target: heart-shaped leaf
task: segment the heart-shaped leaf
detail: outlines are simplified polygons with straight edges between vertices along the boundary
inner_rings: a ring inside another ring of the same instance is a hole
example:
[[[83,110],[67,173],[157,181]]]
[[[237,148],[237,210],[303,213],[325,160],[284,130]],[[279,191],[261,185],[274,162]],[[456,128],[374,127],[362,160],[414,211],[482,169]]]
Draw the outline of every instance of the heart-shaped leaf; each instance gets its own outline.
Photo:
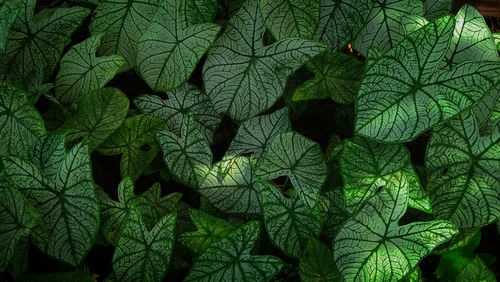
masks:
[[[451,10],[453,6],[453,0],[426,0],[423,4],[424,12],[423,16],[428,20],[432,21],[433,20],[446,14],[450,13]]]
[[[16,1],[6,1],[0,8],[0,54],[4,54],[6,43],[9,33],[11,27],[21,10],[21,5]]]

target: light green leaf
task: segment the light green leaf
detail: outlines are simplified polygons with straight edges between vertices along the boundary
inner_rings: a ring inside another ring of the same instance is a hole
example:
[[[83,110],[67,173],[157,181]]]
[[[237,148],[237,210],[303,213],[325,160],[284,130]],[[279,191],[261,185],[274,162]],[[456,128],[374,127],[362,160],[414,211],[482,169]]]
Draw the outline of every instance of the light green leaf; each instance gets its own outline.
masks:
[[[450,13],[453,6],[453,0],[426,0],[423,4],[424,12],[424,16],[427,20],[431,21],[437,18],[447,14]]]
[[[305,82],[295,90],[292,101],[301,101],[306,100],[330,98],[337,103],[346,104],[352,103],[358,91],[361,78],[364,71],[364,65],[360,60],[355,57],[341,53],[330,53],[328,52],[316,57],[306,64],[307,68],[316,76]]]
[[[180,130],[187,113],[191,111],[200,128],[210,144],[213,138],[213,134],[219,125],[223,116],[217,113],[211,103],[209,97],[194,86],[186,82],[178,88],[172,91],[166,93],[167,100],[161,98],[156,95],[143,95],[134,99],[134,104],[144,113],[152,115],[162,119],[166,121],[166,129],[180,136]]]
[[[405,31],[403,18],[413,16],[411,15],[423,16],[423,3],[419,0],[376,0],[368,18],[366,26],[358,33],[356,38],[353,43],[353,47],[362,54],[366,56],[368,48],[374,46],[385,52],[397,45],[397,44],[405,35]]]
[[[88,144],[90,152],[94,150],[111,135],[114,131],[118,129],[124,120],[128,112],[129,106],[129,101],[126,95],[118,89],[114,88],[102,88],[88,93],[81,97],[78,103],[78,108],[75,114],[62,125],[62,129],[72,130],[68,136],[68,142],[72,142],[81,138],[84,144]]]
[[[148,167],[160,150],[154,135],[165,127],[165,122],[158,118],[148,115],[137,115],[126,119],[121,126],[100,145],[98,151],[105,155],[113,155],[122,154],[120,165],[120,170],[122,178],[129,176],[133,181],[137,180]]]
[[[11,28],[7,42],[5,54],[0,56],[0,78],[12,82],[17,82],[24,78],[39,65],[43,65],[43,78],[48,79],[54,70],[62,54],[64,47],[70,43],[70,38],[73,32],[80,26],[83,21],[90,13],[89,9],[77,6],[68,8],[44,9],[33,17],[34,9],[36,4],[36,0],[20,0],[21,7],[21,11]]]
[[[422,276],[422,272],[419,266],[416,267],[401,280],[401,282],[423,282],[424,280]]]
[[[102,0],[95,10],[95,14],[89,27],[90,33],[94,35],[101,33],[105,33],[100,47],[97,52],[102,55],[112,55],[116,54],[122,56],[127,62],[119,71],[125,71],[133,68],[136,64],[138,48],[138,42],[141,35],[144,34],[157,10],[160,2],[155,0],[146,0],[140,1],[132,0],[128,1],[116,0]]]
[[[341,281],[341,277],[336,269],[337,268],[333,259],[333,255],[330,249],[320,241],[314,238],[310,238],[308,242],[305,250],[300,257],[299,264],[299,272],[301,281],[308,282],[321,282],[319,281],[330,282]]]
[[[93,36],[78,44],[72,46],[60,61],[60,69],[56,77],[55,92],[55,96],[61,103],[65,104],[76,103],[81,97],[89,92],[96,90],[103,87],[115,76],[118,71],[126,62],[124,58],[118,55],[100,57],[96,57],[96,51],[105,33],[101,33]]]
[[[446,16],[438,19],[412,33],[368,68],[361,83],[357,101],[355,132],[359,134],[384,142],[402,142],[412,140],[425,131],[440,123],[447,121],[463,111],[473,106],[498,84],[500,77],[500,64],[496,62],[464,62],[449,70],[437,69],[446,53],[450,44],[455,22],[451,16]]]
[[[408,199],[408,182],[403,174],[395,174],[380,192],[372,197],[360,211],[359,213],[345,223],[333,242],[334,256],[335,262],[344,279],[350,281],[397,281],[401,279],[413,269],[423,257],[430,253],[436,246],[448,240],[457,233],[457,229],[451,223],[441,220],[426,222],[415,222],[400,227],[397,222],[402,218],[406,211]]]
[[[192,250],[197,254],[201,254],[210,244],[223,238],[234,230],[234,227],[226,221],[210,215],[202,211],[190,208],[189,213],[191,220],[197,227],[197,231],[183,233],[180,237],[179,240],[183,245]]]
[[[243,121],[249,119],[271,107],[282,94],[288,77],[306,62],[326,49],[324,45],[317,42],[299,39],[291,39],[281,40],[268,46],[263,47],[263,39],[265,30],[256,0],[247,0],[237,14],[232,17],[225,31],[215,42],[209,52],[203,70],[203,77],[206,89],[213,102],[216,110],[221,113],[226,113],[236,121]]]
[[[327,169],[322,151],[318,143],[314,142],[295,132],[289,132],[276,135],[268,146],[262,159],[257,165],[256,175],[264,180],[269,180],[286,175],[290,178],[292,184],[301,199],[307,207],[312,208],[315,206],[318,200],[320,190],[327,177]]]
[[[428,189],[434,214],[439,219],[448,219],[460,228],[475,227],[480,227],[493,222],[500,216],[500,170],[500,161],[498,157],[500,153],[500,124],[496,125],[491,135],[479,137],[477,121],[469,111],[457,118],[434,130],[428,145],[425,160],[425,164],[428,174],[429,182]]]
[[[242,123],[237,132],[228,149],[225,154],[226,159],[248,153],[253,153],[253,158],[257,160],[261,157],[265,149],[275,135],[281,133],[291,131],[291,126],[288,108],[284,108],[267,115],[263,115],[252,118]]]
[[[499,50],[500,52],[500,33],[494,33],[493,36],[495,44],[497,48],[497,50]]]
[[[245,156],[241,156],[218,162],[212,167],[201,183],[197,191],[208,199],[213,206],[225,212],[232,213],[261,213],[261,206],[259,198],[259,193],[255,177],[253,173],[255,168],[255,161]]]
[[[486,122],[480,129],[480,135],[482,136],[489,135],[493,132],[495,125],[500,119],[500,99],[498,99],[495,104],[492,112],[489,118]]]
[[[321,6],[320,0],[257,0],[262,14],[263,20],[266,25],[277,40],[289,38],[298,38],[311,39],[315,32],[318,24]]]
[[[211,22],[214,20],[219,7],[219,4],[217,0],[181,0],[180,13],[181,17],[183,17],[183,25],[187,27],[194,25]]]
[[[80,143],[72,148],[64,157],[58,160],[59,165],[56,175],[50,177],[44,174],[41,168],[32,163],[16,157],[12,157],[3,159],[4,168],[10,180],[40,212],[48,229],[48,237],[50,241],[46,244],[37,246],[47,254],[67,263],[75,266],[80,263],[92,246],[98,229],[99,219],[99,207],[95,194],[88,148]]]
[[[4,54],[6,43],[9,33],[11,27],[18,15],[20,11],[21,7],[20,3],[16,1],[6,1],[0,8],[0,54]]]
[[[154,227],[151,231],[148,231],[142,220],[140,212],[132,206],[123,229],[118,240],[118,244],[113,255],[112,262],[114,272],[118,281],[162,281],[167,271],[174,243],[174,231],[177,213],[172,213],[163,217]]]
[[[286,254],[292,257],[298,258],[307,245],[309,238],[318,238],[321,231],[321,223],[322,219],[318,205],[312,208],[308,208],[297,195],[297,193],[293,193],[290,199],[285,198],[275,187],[266,182],[259,181],[258,184],[262,202],[262,211],[267,232],[272,243]]]
[[[177,192],[169,194],[163,197],[161,195],[161,187],[159,183],[155,183],[146,191],[139,196],[138,196],[136,205],[139,211],[141,212],[143,220],[147,228],[150,229],[164,216],[175,211],[182,195],[182,193]]]
[[[164,0],[155,15],[151,20],[151,24],[138,41],[137,66],[140,75],[153,90],[158,92],[173,90],[188,80],[196,65],[215,39],[221,27],[212,23],[193,25],[188,27],[184,26],[183,20],[180,11],[181,4],[185,0]]]
[[[314,39],[323,42],[327,44],[331,52],[341,51],[350,41],[355,39],[356,36],[362,29],[365,26],[375,1],[371,0],[321,0],[321,10],[319,24],[315,34]]]
[[[30,149],[38,136],[42,135],[45,131],[43,120],[37,110],[30,104],[24,91],[11,86],[4,82],[0,82],[0,156],[16,155]]]
[[[32,229],[40,223],[41,216],[31,204],[27,202],[21,193],[15,188],[8,186],[0,188],[0,268],[0,272],[4,272],[9,264],[14,255],[19,243],[30,235]]]
[[[375,194],[380,187],[385,185],[391,178],[394,174],[399,172],[404,173],[409,184],[409,206],[430,213],[431,211],[429,196],[420,183],[417,174],[414,169],[410,159],[410,154],[407,148],[402,144],[383,144],[360,137],[355,137],[350,141],[346,141],[339,161],[344,185],[344,193],[346,208],[350,213],[354,212],[358,209],[370,198]]]
[[[251,221],[237,229],[223,238],[213,243],[199,256],[195,260],[185,281],[220,281],[224,280],[231,281],[268,281],[274,276],[283,268],[284,264],[279,258],[268,255],[250,255],[249,253],[259,236],[260,226],[259,222],[255,221]]]
[[[180,137],[171,132],[165,131],[158,132],[156,136],[162,150],[165,163],[171,172],[176,178],[180,182],[194,188],[199,187],[200,183],[208,172],[212,163],[212,153],[206,139],[200,131],[197,123],[192,115],[188,114],[182,124]]]

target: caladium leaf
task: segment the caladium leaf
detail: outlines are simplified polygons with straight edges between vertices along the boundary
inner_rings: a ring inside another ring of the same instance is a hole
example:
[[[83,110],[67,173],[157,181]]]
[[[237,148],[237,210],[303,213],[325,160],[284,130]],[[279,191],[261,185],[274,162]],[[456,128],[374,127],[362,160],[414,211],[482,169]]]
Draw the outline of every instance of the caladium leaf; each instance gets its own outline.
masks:
[[[103,88],[88,93],[80,98],[78,104],[78,108],[75,114],[62,125],[62,129],[67,129],[72,131],[68,134],[68,141],[72,142],[78,139],[82,138],[83,143],[88,145],[91,152],[95,149],[111,135],[114,131],[118,129],[124,120],[128,112],[129,106],[129,101],[125,94],[118,89],[114,88]]]
[[[318,240],[314,238],[310,238],[308,242],[305,250],[300,257],[299,264],[299,272],[301,280],[305,282],[324,281],[332,282],[342,280],[336,268],[332,252],[328,247]]]
[[[319,144],[310,140],[303,136],[295,132],[288,132],[276,135],[268,146],[262,159],[257,166],[256,175],[264,180],[269,180],[286,175],[290,178],[291,182],[299,197],[307,207],[312,208],[316,205],[319,197],[319,192],[327,176],[327,169],[324,157]]]
[[[494,33],[493,36],[495,44],[497,48],[497,50],[499,50],[500,52],[500,33]]]
[[[36,0],[20,0],[21,7],[21,11],[11,28],[8,38],[5,53],[0,56],[0,79],[15,82],[24,79],[38,65],[43,65],[43,76],[46,80],[50,77],[58,62],[65,46],[70,43],[70,37],[75,30],[80,26],[83,21],[89,14],[90,10],[86,8],[80,7],[45,9],[41,11],[35,16],[33,16],[36,3]]]
[[[147,169],[160,149],[154,135],[165,127],[165,122],[158,118],[148,115],[137,115],[126,119],[121,126],[100,145],[98,151],[105,155],[113,155],[122,154],[120,165],[120,171],[123,178],[129,176],[134,182]]]
[[[0,54],[3,54],[8,36],[10,28],[14,22],[18,15],[21,9],[20,3],[16,1],[6,1],[0,8]]]
[[[192,115],[188,113],[182,124],[180,137],[171,132],[165,131],[158,132],[156,136],[161,148],[166,165],[177,180],[193,188],[197,188],[202,180],[208,172],[212,163],[212,153],[207,141],[200,131],[197,123]]]
[[[179,240],[182,244],[196,253],[201,254],[210,244],[223,238],[234,230],[234,227],[226,221],[218,218],[196,209],[189,209],[189,216],[197,228],[197,231],[183,233],[180,237]]]
[[[353,42],[353,47],[358,51],[365,55],[366,55],[369,47],[375,46],[384,52],[385,52],[394,47],[405,35],[404,21],[402,20],[406,17],[412,17],[412,15],[423,16],[423,3],[419,0],[375,0],[373,8],[368,17],[366,26],[359,32],[356,38]]]
[[[140,195],[137,199],[136,205],[138,209],[142,215],[143,221],[148,229],[152,228],[162,217],[166,215],[175,211],[178,204],[182,195],[181,193],[177,192],[169,194],[163,197],[161,195],[161,187],[159,183],[155,183],[146,191]]]
[[[281,133],[291,131],[291,125],[288,108],[284,108],[267,115],[263,115],[252,118],[246,121],[239,127],[237,132],[228,149],[225,154],[226,159],[236,156],[249,153],[253,154],[254,159],[258,160],[262,155],[265,149],[275,135]]]
[[[314,73],[315,77],[305,82],[295,90],[292,101],[297,101],[330,98],[337,103],[348,104],[353,102],[359,88],[360,81],[364,71],[364,65],[360,60],[355,57],[341,53],[331,53],[327,52],[320,56],[316,57],[306,64],[308,70]]]
[[[263,20],[266,25],[277,40],[289,38],[298,38],[311,39],[315,32],[318,24],[321,6],[320,0],[258,0],[259,5]]]
[[[276,257],[268,255],[250,255],[249,253],[259,236],[260,226],[259,222],[255,221],[250,221],[229,234],[223,238],[209,245],[201,255],[196,258],[185,281],[219,281],[223,280],[234,281],[267,281],[277,274],[284,267],[284,262]]]
[[[477,121],[469,111],[457,118],[434,130],[428,145],[425,163],[428,174],[429,182],[428,189],[434,214],[440,219],[448,219],[461,228],[474,227],[480,227],[493,222],[500,216],[500,181],[499,172],[500,160],[498,156],[500,152],[500,124],[497,123],[491,135],[479,137]]]
[[[142,220],[140,212],[133,206],[132,206],[122,231],[118,240],[118,244],[113,255],[112,262],[114,272],[118,281],[162,281],[166,273],[170,260],[174,243],[174,231],[177,213],[172,213],[165,216],[155,225],[151,231],[148,230]]]
[[[220,161],[212,167],[201,183],[197,191],[208,199],[213,206],[225,212],[232,213],[261,213],[261,207],[258,188],[254,174],[255,166],[255,160],[244,156],[242,156]]]
[[[52,178],[56,177],[60,166],[66,157],[67,153],[66,150],[65,141],[67,134],[63,133],[61,134],[46,134],[39,137],[32,146],[32,150],[28,154],[28,158],[34,165],[38,167],[45,176]]]
[[[341,51],[350,41],[354,39],[361,30],[365,26],[375,1],[371,0],[321,0],[321,10],[319,24],[315,34],[314,39],[326,43],[331,52]]]
[[[188,27],[194,25],[211,22],[215,19],[219,6],[218,0],[181,0],[180,13],[181,17],[183,17],[183,22],[184,26]]]
[[[486,122],[480,129],[480,134],[481,136],[490,135],[493,131],[495,125],[500,118],[500,99],[498,99],[495,104],[492,112],[489,118]]]
[[[24,91],[11,86],[5,82],[0,82],[0,124],[2,125],[0,128],[0,156],[16,155],[24,151],[28,151],[37,139],[37,137],[42,135],[45,131],[43,120],[37,110],[30,104]]]
[[[127,1],[117,0],[102,0],[95,10],[95,14],[89,27],[90,33],[94,35],[101,33],[105,33],[98,51],[100,55],[112,55],[116,54],[122,56],[127,62],[121,69],[122,72],[133,68],[136,64],[139,37],[145,32],[157,10],[160,2],[155,0],[136,1],[134,0]]]
[[[326,191],[323,195],[328,201],[327,213],[323,222],[323,226],[322,235],[326,236],[330,240],[332,240],[339,230],[344,222],[351,217],[351,213],[348,212],[345,207],[344,195],[342,187],[334,187],[330,191]]]
[[[183,20],[180,14],[180,8],[183,0],[163,0],[155,16],[151,19],[151,24],[138,41],[137,66],[139,73],[149,86],[152,89],[159,92],[173,90],[188,80],[196,65],[215,39],[220,30],[220,26],[210,23],[194,25],[188,27],[184,26]]]
[[[355,131],[359,134],[378,140],[386,142],[400,142],[412,140],[424,131],[452,118],[461,112],[473,106],[498,84],[500,76],[500,64],[496,62],[464,62],[449,70],[437,69],[447,52],[455,23],[454,19],[450,16],[445,16],[432,22],[412,33],[368,68],[362,81],[358,95],[357,103]]]
[[[420,184],[417,174],[414,169],[410,159],[410,154],[406,147],[402,144],[382,144],[360,137],[355,137],[350,141],[346,141],[343,148],[339,162],[344,186],[344,193],[346,208],[351,213],[355,211],[377,192],[378,188],[388,182],[394,174],[399,172],[404,173],[409,184],[409,206],[430,213],[431,209],[429,197],[427,193]],[[365,164],[360,167],[360,163]]]
[[[180,136],[180,131],[183,121],[186,117],[186,112],[191,112],[198,123],[207,140],[211,143],[213,138],[213,134],[219,125],[223,116],[216,112],[210,101],[209,97],[194,86],[187,82],[176,89],[166,93],[167,100],[163,99],[156,95],[143,95],[134,99],[134,104],[144,113],[152,115],[162,119],[166,121],[166,129]]]
[[[75,146],[61,158],[57,156],[59,165],[56,174],[52,176],[45,175],[44,170],[37,165],[17,157],[11,157],[3,159],[4,168],[12,184],[21,191],[30,202],[39,210],[48,229],[49,242],[39,247],[49,255],[72,265],[78,265],[90,249],[97,233],[99,221],[99,206],[94,191],[95,190],[93,181],[88,148],[80,143]],[[64,143],[64,138],[59,139]]]
[[[450,13],[453,6],[453,0],[426,0],[423,4],[424,12],[424,16],[427,20],[431,21],[437,18],[447,14]]]
[[[325,46],[317,42],[299,39],[287,39],[276,42],[269,46],[263,46],[263,40],[265,28],[262,22],[262,18],[258,8],[257,1],[247,0],[240,9],[231,19],[226,30],[215,42],[209,52],[203,70],[203,76],[207,92],[211,98],[217,111],[221,113],[226,113],[233,119],[237,121],[246,120],[271,107],[282,94],[287,78],[308,60],[324,51]]]
[[[276,188],[267,182],[259,181],[258,184],[262,202],[262,211],[267,232],[272,243],[286,254],[292,257],[298,258],[307,245],[309,238],[318,238],[321,231],[321,223],[322,219],[318,205],[312,208],[307,207],[296,193],[293,193],[290,199],[285,198]]]
[[[398,222],[403,216],[406,211],[408,199],[408,183],[403,174],[395,174],[387,183],[381,191],[368,200],[365,206],[352,218],[345,223],[333,242],[334,256],[335,262],[344,279],[350,281],[397,281],[401,279],[413,269],[425,255],[431,252],[434,247],[450,239],[457,231],[453,224],[443,220],[439,220],[427,222],[415,222],[399,227]]]
[[[101,33],[93,36],[78,44],[72,46],[60,61],[60,69],[56,77],[55,92],[55,96],[61,103],[65,104],[76,103],[81,97],[89,92],[104,87],[116,74],[122,65],[126,63],[125,59],[118,55],[100,57],[96,57],[96,51],[105,33]]]

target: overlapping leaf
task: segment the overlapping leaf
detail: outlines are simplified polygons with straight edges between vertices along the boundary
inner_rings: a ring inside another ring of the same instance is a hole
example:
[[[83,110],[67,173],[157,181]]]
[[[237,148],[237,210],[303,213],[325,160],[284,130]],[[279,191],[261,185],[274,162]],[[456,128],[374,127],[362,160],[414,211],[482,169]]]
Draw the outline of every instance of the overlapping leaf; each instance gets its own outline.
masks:
[[[305,282],[322,281],[329,282],[340,281],[341,278],[336,268],[332,252],[328,247],[318,240],[314,238],[310,238],[308,242],[305,250],[300,257],[299,266],[299,272],[301,280]]]
[[[100,55],[112,55],[116,54],[120,55],[128,62],[122,67],[121,71],[129,70],[135,66],[137,57],[139,37],[145,32],[157,10],[160,2],[156,0],[150,0],[138,1],[132,0],[128,1],[116,0],[101,0],[95,11],[95,15],[89,27],[91,34],[94,35],[101,33],[105,33],[98,51]]]
[[[92,91],[103,87],[113,78],[120,68],[126,63],[123,57],[116,55],[100,57],[96,57],[96,51],[105,33],[101,33],[93,36],[82,42],[71,47],[61,60],[60,65],[60,69],[56,77],[55,97],[62,103],[66,104],[75,103],[84,95]]]
[[[293,193],[290,199],[285,198],[275,187],[268,183],[260,181],[258,182],[262,203],[262,210],[265,226],[271,242],[289,256],[298,258],[307,245],[309,238],[318,238],[321,230],[321,221],[322,219],[318,205],[312,208],[307,207],[296,193]]]
[[[496,124],[490,136],[479,137],[477,120],[468,112],[434,130],[428,145],[425,164],[429,174],[429,192],[434,214],[440,219],[448,219],[461,228],[474,227],[480,227],[493,222],[500,216],[500,161],[498,157],[500,153],[500,124]]]
[[[311,39],[315,32],[318,24],[321,5],[320,0],[257,0],[262,14],[263,20],[270,30],[276,39],[297,38]]]
[[[412,140],[424,131],[452,118],[461,112],[473,106],[498,84],[500,76],[500,64],[496,62],[464,62],[448,70],[436,69],[441,63],[448,49],[455,22],[451,16],[446,16],[432,22],[412,33],[384,55],[372,62],[366,72],[361,84],[357,102],[355,131],[359,134],[378,140],[386,142],[399,142]]]
[[[158,118],[148,115],[138,115],[133,117],[126,119],[118,129],[101,144],[98,151],[105,155],[113,155],[122,154],[120,165],[121,176],[125,177],[129,176],[134,181],[146,170],[160,149],[154,135],[165,127],[165,122]]]
[[[136,205],[139,211],[141,212],[144,223],[148,229],[152,228],[162,217],[166,215],[175,211],[182,195],[181,193],[177,192],[169,194],[163,197],[161,195],[161,187],[159,183],[155,183],[145,192],[138,196]]]
[[[213,21],[219,8],[219,4],[217,0],[181,0],[180,13],[183,19],[183,23],[186,27],[198,24],[207,23]]]
[[[180,13],[181,7],[183,0],[164,0],[153,18],[149,27],[140,38],[138,42],[137,67],[139,73],[151,88],[156,91],[168,91],[176,88],[188,80],[196,65],[201,58],[215,39],[221,27],[215,24],[208,23],[186,26]]]
[[[319,197],[319,192],[327,176],[327,169],[322,151],[318,144],[295,132],[289,132],[276,135],[268,146],[262,159],[258,164],[255,174],[264,180],[270,180],[284,175],[288,176],[299,197],[307,207],[312,208],[316,205]]]
[[[65,140],[67,135],[66,133],[60,134],[56,134],[50,133],[41,136],[37,139],[28,154],[28,158],[35,166],[39,168],[44,175],[51,178],[55,178],[57,175],[60,166],[66,157],[67,153],[66,152]]]
[[[321,10],[319,24],[315,34],[314,39],[323,42],[327,44],[331,52],[341,51],[351,40],[353,40],[366,24],[369,15],[375,1],[371,0],[321,0]]]
[[[35,108],[30,104],[24,91],[11,86],[4,82],[0,82],[0,156],[17,155],[21,152],[28,151],[38,136],[42,135],[45,131],[44,124],[42,118]]]
[[[424,13],[423,15],[426,19],[431,21],[450,12],[453,6],[453,0],[428,0],[423,2]]]
[[[236,14],[231,18],[225,31],[215,42],[208,53],[207,60],[204,65],[203,76],[207,92],[211,98],[217,111],[221,113],[226,113],[233,119],[237,121],[246,120],[271,107],[282,94],[288,77],[308,60],[324,51],[325,46],[317,42],[299,39],[287,39],[276,42],[269,46],[263,46],[263,39],[265,30],[256,0],[247,0]]]
[[[424,256],[431,252],[434,247],[450,239],[458,231],[451,223],[441,220],[426,222],[415,222],[399,227],[398,222],[406,211],[408,199],[408,183],[403,174],[396,174],[390,179],[381,192],[371,198],[359,213],[345,223],[333,242],[335,262],[345,280],[354,281],[397,281],[401,279],[414,268]]]
[[[162,281],[166,273],[170,260],[174,243],[174,231],[177,214],[174,213],[164,216],[154,227],[151,231],[148,231],[142,220],[140,212],[133,206],[130,211],[123,229],[118,240],[118,244],[113,255],[112,262],[115,275],[119,281]]]
[[[0,8],[0,54],[4,53],[6,43],[9,33],[10,28],[14,22],[17,16],[20,12],[21,6],[18,1],[6,1]]]
[[[213,243],[199,256],[195,260],[185,281],[219,281],[223,280],[234,281],[266,281],[270,279],[278,273],[283,268],[284,264],[279,258],[268,255],[250,255],[249,253],[259,236],[260,224],[255,221],[251,221],[240,227],[225,237]]]
[[[211,143],[213,138],[213,134],[221,121],[222,116],[215,111],[208,96],[191,84],[187,83],[174,90],[166,93],[167,99],[165,100],[155,95],[143,95],[134,99],[134,104],[144,113],[152,115],[162,119],[166,121],[166,129],[180,136],[180,130],[187,113],[191,112],[198,123],[207,140]]]

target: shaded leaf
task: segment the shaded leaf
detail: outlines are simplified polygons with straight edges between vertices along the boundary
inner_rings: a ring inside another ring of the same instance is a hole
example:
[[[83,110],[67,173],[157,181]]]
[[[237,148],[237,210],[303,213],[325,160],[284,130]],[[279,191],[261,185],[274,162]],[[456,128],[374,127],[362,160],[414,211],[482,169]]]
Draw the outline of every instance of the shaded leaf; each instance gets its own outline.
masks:
[[[169,194],[163,197],[161,195],[161,187],[159,183],[155,183],[146,191],[140,195],[138,197],[136,206],[141,213],[144,223],[149,230],[164,216],[170,213],[175,212],[178,204],[182,195],[182,193],[177,192]]]
[[[340,281],[341,279],[340,275],[336,269],[335,263],[333,259],[333,254],[329,248],[318,240],[310,237],[305,250],[300,257],[299,264],[299,272],[301,280],[305,282],[322,281],[329,282]]]
[[[6,42],[9,34],[10,29],[21,9],[21,5],[16,1],[6,1],[0,8],[0,55],[5,51]]]
[[[431,21],[437,18],[447,14],[450,13],[453,6],[453,0],[426,0],[423,4],[424,12],[424,16],[427,20]]]
[[[182,0],[180,8],[180,13],[183,18],[183,22],[184,26],[188,27],[193,25],[212,22],[214,20],[219,7],[219,4],[217,0]]]

